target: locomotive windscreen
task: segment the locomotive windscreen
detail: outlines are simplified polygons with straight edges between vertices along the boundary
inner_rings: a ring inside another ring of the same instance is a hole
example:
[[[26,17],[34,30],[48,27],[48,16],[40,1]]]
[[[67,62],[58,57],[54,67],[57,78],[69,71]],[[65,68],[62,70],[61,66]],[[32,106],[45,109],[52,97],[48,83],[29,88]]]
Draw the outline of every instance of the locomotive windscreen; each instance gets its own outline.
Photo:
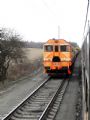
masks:
[[[47,52],[52,52],[53,50],[53,46],[51,45],[45,45],[44,47],[44,51]]]
[[[66,45],[61,45],[60,47],[60,51],[63,52],[70,52],[70,46]]]
[[[47,52],[53,52],[51,51],[60,52],[58,51],[65,52],[70,52],[70,46],[68,45],[60,45],[60,49],[58,45],[52,46],[54,45],[45,45],[44,47],[44,51]]]

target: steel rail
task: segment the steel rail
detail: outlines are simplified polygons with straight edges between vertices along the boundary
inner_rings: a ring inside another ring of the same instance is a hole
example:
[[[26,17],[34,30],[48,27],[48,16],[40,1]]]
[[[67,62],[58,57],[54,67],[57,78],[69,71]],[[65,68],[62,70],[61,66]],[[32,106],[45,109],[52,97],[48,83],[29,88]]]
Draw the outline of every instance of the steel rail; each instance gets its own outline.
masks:
[[[45,120],[49,114],[49,113],[52,107],[52,108],[59,94],[60,94],[60,92],[62,92],[63,87],[66,82],[69,82],[65,80],[62,82],[62,84],[58,87],[57,91],[55,93],[52,98],[48,104],[46,108],[39,119],[39,120]],[[63,91],[65,92],[65,87]],[[67,84],[66,86],[67,87],[68,83]],[[64,93],[62,94],[62,97]],[[54,111],[57,112],[57,111]],[[56,117],[54,116],[54,117]],[[59,102],[60,102],[60,101]],[[60,104],[60,103],[59,103]]]
[[[28,119],[32,120],[33,119],[43,120],[46,119],[49,114],[50,111],[52,106],[53,106],[57,107],[54,104],[58,97],[59,95],[60,97],[59,93],[63,96],[64,93],[61,91],[65,91],[63,90],[64,88],[62,87],[64,87],[66,82],[69,82],[65,80],[65,79],[61,81],[59,79],[58,81],[56,80],[52,81],[54,80],[48,81],[51,79],[49,78],[40,85],[27,97],[17,106],[5,117],[1,120],[15,120],[26,119],[24,120]],[[40,109],[36,106],[40,106],[42,105],[45,104],[43,107],[43,109],[40,108]],[[58,100],[58,104],[59,104],[62,97],[61,97],[60,98],[60,100]],[[30,113],[32,114],[28,114],[27,111],[29,108],[29,113]],[[35,113],[31,113],[33,112],[33,109]],[[58,110],[55,110],[55,114],[56,112]],[[47,98],[48,95],[48,100]],[[37,110],[37,114],[36,112]],[[39,112],[40,111],[42,112]]]
[[[8,114],[1,120],[8,120],[16,110],[20,108],[28,99],[32,96],[43,86],[45,86],[43,85],[51,79],[49,78],[42,83],[32,92],[31,93],[31,94],[24,99],[23,100],[20,104],[17,105],[14,109],[9,112],[9,114]]]

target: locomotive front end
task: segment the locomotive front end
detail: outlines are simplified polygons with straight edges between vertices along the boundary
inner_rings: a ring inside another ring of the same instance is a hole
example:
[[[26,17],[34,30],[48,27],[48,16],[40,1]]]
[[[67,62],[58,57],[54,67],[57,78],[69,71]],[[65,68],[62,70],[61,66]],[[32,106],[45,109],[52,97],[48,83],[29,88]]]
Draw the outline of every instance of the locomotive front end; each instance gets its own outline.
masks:
[[[62,42],[62,44],[60,40],[56,40],[58,41],[54,41],[53,43],[46,43],[44,46],[44,61],[43,59],[44,68],[45,72],[49,74],[50,73],[66,73],[71,74],[70,67],[72,64],[72,54],[71,50],[72,50],[70,45],[67,43],[63,43],[64,41]]]

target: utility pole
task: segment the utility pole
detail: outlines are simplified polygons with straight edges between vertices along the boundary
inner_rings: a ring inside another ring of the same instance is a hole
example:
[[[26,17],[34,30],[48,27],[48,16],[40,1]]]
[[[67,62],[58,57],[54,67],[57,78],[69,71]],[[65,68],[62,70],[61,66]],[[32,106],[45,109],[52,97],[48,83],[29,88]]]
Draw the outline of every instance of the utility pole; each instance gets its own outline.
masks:
[[[58,39],[60,39],[60,26],[58,24]]]

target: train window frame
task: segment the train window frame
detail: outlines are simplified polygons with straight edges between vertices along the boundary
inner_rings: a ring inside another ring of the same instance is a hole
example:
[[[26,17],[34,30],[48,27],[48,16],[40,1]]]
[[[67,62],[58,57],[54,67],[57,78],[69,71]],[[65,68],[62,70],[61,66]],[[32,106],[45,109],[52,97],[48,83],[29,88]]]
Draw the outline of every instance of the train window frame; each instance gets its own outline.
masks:
[[[44,45],[44,52],[52,52],[53,50],[53,45]],[[51,50],[46,49],[47,46],[51,46],[52,47]]]
[[[64,45],[60,45],[60,51],[63,52],[70,52],[71,50],[71,49],[70,45]],[[67,50],[61,50],[61,48],[62,46],[66,46],[66,49]],[[69,48],[68,50],[67,48],[68,46]]]
[[[55,52],[59,52],[59,47],[60,46],[56,45],[53,47],[55,48]]]

